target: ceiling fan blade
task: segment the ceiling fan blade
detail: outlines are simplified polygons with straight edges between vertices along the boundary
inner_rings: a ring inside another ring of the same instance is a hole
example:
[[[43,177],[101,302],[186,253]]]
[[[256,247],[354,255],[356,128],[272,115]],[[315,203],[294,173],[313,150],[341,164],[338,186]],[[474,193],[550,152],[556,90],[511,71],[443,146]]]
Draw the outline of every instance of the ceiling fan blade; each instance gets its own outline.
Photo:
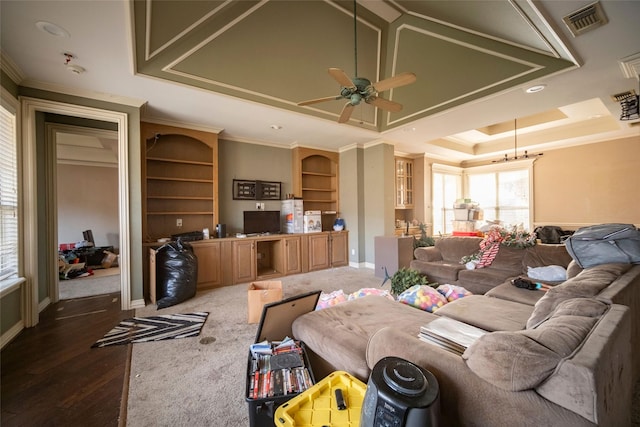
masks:
[[[378,82],[373,85],[377,92],[381,92],[390,89],[410,84],[416,81],[416,75],[413,73],[405,72]]]
[[[356,86],[350,78],[346,74],[344,71],[338,68],[329,68],[328,73],[342,86],[348,88],[355,88]]]
[[[338,120],[338,123],[344,123],[348,121],[350,117],[355,106],[349,102],[345,104]]]
[[[385,99],[377,97],[372,97],[364,101],[384,110],[393,112],[397,112],[401,111],[403,107],[401,104]]]
[[[323,102],[335,100],[338,100],[342,98],[341,96],[329,96],[331,97],[327,97],[309,100],[301,102],[296,105],[300,106],[304,106]]]

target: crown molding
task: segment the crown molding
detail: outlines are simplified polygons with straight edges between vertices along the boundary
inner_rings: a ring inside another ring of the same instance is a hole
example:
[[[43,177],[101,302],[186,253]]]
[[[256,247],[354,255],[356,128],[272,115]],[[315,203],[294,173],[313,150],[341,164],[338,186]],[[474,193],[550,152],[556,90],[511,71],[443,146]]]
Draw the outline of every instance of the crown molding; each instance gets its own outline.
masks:
[[[25,79],[24,74],[19,67],[15,64],[11,58],[2,51],[0,51],[0,61],[1,68],[9,77],[16,85],[20,85],[23,80]]]

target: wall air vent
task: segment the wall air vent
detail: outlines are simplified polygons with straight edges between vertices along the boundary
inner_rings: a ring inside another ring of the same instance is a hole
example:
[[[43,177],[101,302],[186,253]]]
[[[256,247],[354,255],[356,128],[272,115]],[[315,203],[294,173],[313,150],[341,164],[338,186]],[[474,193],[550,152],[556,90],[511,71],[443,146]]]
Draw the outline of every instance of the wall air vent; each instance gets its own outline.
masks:
[[[575,37],[603,25],[607,23],[608,20],[599,2],[595,2],[580,9],[564,17],[563,20],[573,35]]]

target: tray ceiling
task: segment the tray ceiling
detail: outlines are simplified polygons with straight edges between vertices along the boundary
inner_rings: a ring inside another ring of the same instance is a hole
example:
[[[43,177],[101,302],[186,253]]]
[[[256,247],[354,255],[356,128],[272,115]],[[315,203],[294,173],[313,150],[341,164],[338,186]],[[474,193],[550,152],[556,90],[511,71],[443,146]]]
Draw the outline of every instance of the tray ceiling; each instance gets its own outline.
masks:
[[[342,68],[349,75],[355,78],[353,11],[353,2],[315,1],[186,1],[147,0],[134,3],[135,68],[138,73],[334,121],[340,113],[345,101],[339,100],[303,107],[296,106],[298,102],[310,99],[339,95],[340,86],[326,73],[329,67]],[[357,74],[374,82],[407,71],[416,73],[417,81],[410,85],[382,92],[381,97],[403,104],[404,108],[399,113],[388,113],[365,104],[352,115],[351,124],[380,131],[385,131],[418,119],[576,67],[577,63],[531,2],[496,2],[496,7],[486,8],[472,1],[396,1],[392,2],[365,2],[357,7]]]

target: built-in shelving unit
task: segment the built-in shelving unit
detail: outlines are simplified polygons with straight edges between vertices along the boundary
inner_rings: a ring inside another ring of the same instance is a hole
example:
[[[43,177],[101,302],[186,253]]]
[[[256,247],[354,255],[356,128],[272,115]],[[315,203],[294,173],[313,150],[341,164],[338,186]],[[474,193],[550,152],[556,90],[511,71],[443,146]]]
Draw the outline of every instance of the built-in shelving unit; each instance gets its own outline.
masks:
[[[206,228],[213,229],[217,221],[218,170],[217,165],[217,134],[143,122],[141,126],[143,142],[142,170],[144,178],[143,199],[143,233],[146,241],[154,241],[160,238],[184,232],[197,231]]]
[[[323,214],[322,222],[323,230],[331,230],[336,216],[339,211],[338,180],[339,158],[337,153],[298,147],[293,150],[294,186],[294,191],[297,197],[302,197],[304,204],[304,211],[312,210],[319,211]]]

